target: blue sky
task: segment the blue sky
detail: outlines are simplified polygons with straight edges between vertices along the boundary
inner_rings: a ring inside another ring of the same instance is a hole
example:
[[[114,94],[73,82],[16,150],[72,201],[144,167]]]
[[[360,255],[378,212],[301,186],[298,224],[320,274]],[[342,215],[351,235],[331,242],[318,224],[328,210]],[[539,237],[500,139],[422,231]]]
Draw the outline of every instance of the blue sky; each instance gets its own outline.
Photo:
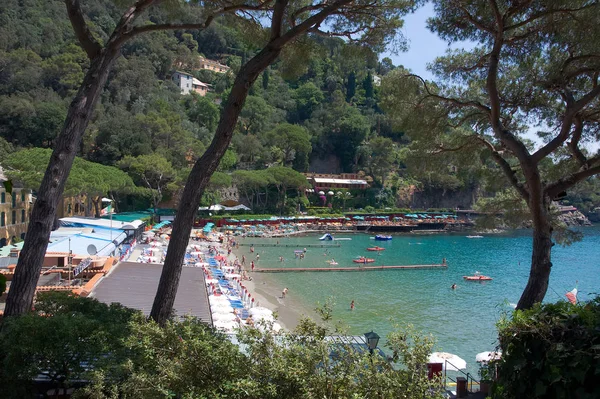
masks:
[[[449,47],[447,43],[442,40],[435,34],[428,30],[426,25],[427,19],[434,14],[432,3],[428,3],[416,12],[405,17],[405,22],[403,31],[409,42],[409,51],[393,55],[387,54],[393,61],[394,65],[402,65],[417,74],[427,79],[433,79],[432,74],[426,68],[428,63],[433,62],[436,57],[443,55]],[[460,47],[460,44],[451,46],[454,48]]]

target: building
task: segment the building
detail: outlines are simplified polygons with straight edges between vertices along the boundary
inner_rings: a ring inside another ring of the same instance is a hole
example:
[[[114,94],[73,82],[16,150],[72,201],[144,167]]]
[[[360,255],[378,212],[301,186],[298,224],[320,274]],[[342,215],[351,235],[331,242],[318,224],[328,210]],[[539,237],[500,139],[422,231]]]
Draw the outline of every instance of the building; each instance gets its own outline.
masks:
[[[316,191],[332,189],[365,189],[369,187],[368,182],[357,174],[352,173],[332,174],[305,173],[306,178]]]
[[[201,57],[199,57],[199,63],[200,69],[210,70],[214,72],[221,73],[225,73],[229,71],[230,69],[231,68],[226,65],[221,64],[217,61],[211,60]]]
[[[382,81],[381,77],[380,77],[376,75],[372,75],[373,83],[375,86],[380,86]]]
[[[1,167],[0,169],[0,247],[2,247],[20,240],[24,239],[28,226],[32,201],[32,196],[30,192],[22,187],[14,186],[11,192],[7,192],[3,183],[7,180]]]
[[[202,82],[186,72],[177,71],[172,74],[172,79],[175,84],[179,86],[181,94],[188,94],[193,91],[201,96],[205,96],[209,90],[210,85]]]

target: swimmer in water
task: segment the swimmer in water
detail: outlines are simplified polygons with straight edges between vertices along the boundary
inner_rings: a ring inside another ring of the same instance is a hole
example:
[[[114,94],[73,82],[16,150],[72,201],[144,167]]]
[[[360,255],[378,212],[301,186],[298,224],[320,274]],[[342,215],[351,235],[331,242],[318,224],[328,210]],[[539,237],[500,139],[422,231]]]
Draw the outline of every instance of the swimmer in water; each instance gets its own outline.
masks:
[[[452,284],[451,289],[454,290],[458,287],[457,286],[454,282],[454,284]]]

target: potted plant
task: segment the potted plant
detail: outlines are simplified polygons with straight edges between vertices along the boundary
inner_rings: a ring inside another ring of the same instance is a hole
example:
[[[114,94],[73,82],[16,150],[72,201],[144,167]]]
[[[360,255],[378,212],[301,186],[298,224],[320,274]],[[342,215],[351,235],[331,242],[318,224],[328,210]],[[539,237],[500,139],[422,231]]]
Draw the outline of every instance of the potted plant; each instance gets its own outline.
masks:
[[[480,392],[486,395],[490,394],[491,387],[493,380],[494,375],[493,374],[494,366],[489,363],[482,363],[479,370],[480,382]]]

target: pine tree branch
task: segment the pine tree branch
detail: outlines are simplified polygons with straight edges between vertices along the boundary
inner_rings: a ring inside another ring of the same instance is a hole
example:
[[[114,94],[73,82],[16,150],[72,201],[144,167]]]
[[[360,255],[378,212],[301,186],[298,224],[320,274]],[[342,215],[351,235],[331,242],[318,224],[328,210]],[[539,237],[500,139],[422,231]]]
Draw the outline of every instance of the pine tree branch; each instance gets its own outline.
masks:
[[[512,168],[506,159],[504,159],[499,151],[495,147],[492,143],[482,137],[483,136],[475,135],[473,137],[478,140],[486,147],[490,150],[493,160],[498,164],[513,186],[520,194],[527,203],[529,200],[529,193],[527,189],[523,183],[519,182],[516,173]]]
[[[580,117],[576,117],[574,123],[574,130],[572,136],[572,140],[568,143],[568,147],[570,150],[573,156],[582,167],[587,160],[585,156],[582,152],[579,147],[579,143],[582,135],[583,127],[583,122]]]
[[[426,81],[421,76],[414,74],[407,74],[406,77],[413,77],[418,79],[422,84],[424,88],[427,93],[427,97],[435,98],[444,102],[449,103],[455,105],[460,108],[469,107],[474,107],[479,109],[483,111],[488,115],[490,111],[490,108],[476,101],[463,101],[455,98],[442,96],[438,94],[433,93],[429,88]]]
[[[545,193],[551,199],[557,198],[558,194],[567,190],[579,182],[586,178],[600,173],[600,157],[594,157],[586,162],[586,164],[576,172],[564,177],[553,183],[546,186]],[[597,164],[592,167],[591,164]]]
[[[573,103],[567,99],[567,108],[563,117],[561,130],[559,134],[548,143],[541,148],[532,155],[532,159],[534,163],[539,163],[544,158],[561,146],[569,138],[575,115],[583,108],[599,96],[600,96],[600,86],[596,86],[585,95],[575,102]]]
[[[65,0],[68,16],[75,34],[81,46],[84,50],[90,60],[95,58],[102,50],[102,46],[93,36],[84,17],[79,0]]]

